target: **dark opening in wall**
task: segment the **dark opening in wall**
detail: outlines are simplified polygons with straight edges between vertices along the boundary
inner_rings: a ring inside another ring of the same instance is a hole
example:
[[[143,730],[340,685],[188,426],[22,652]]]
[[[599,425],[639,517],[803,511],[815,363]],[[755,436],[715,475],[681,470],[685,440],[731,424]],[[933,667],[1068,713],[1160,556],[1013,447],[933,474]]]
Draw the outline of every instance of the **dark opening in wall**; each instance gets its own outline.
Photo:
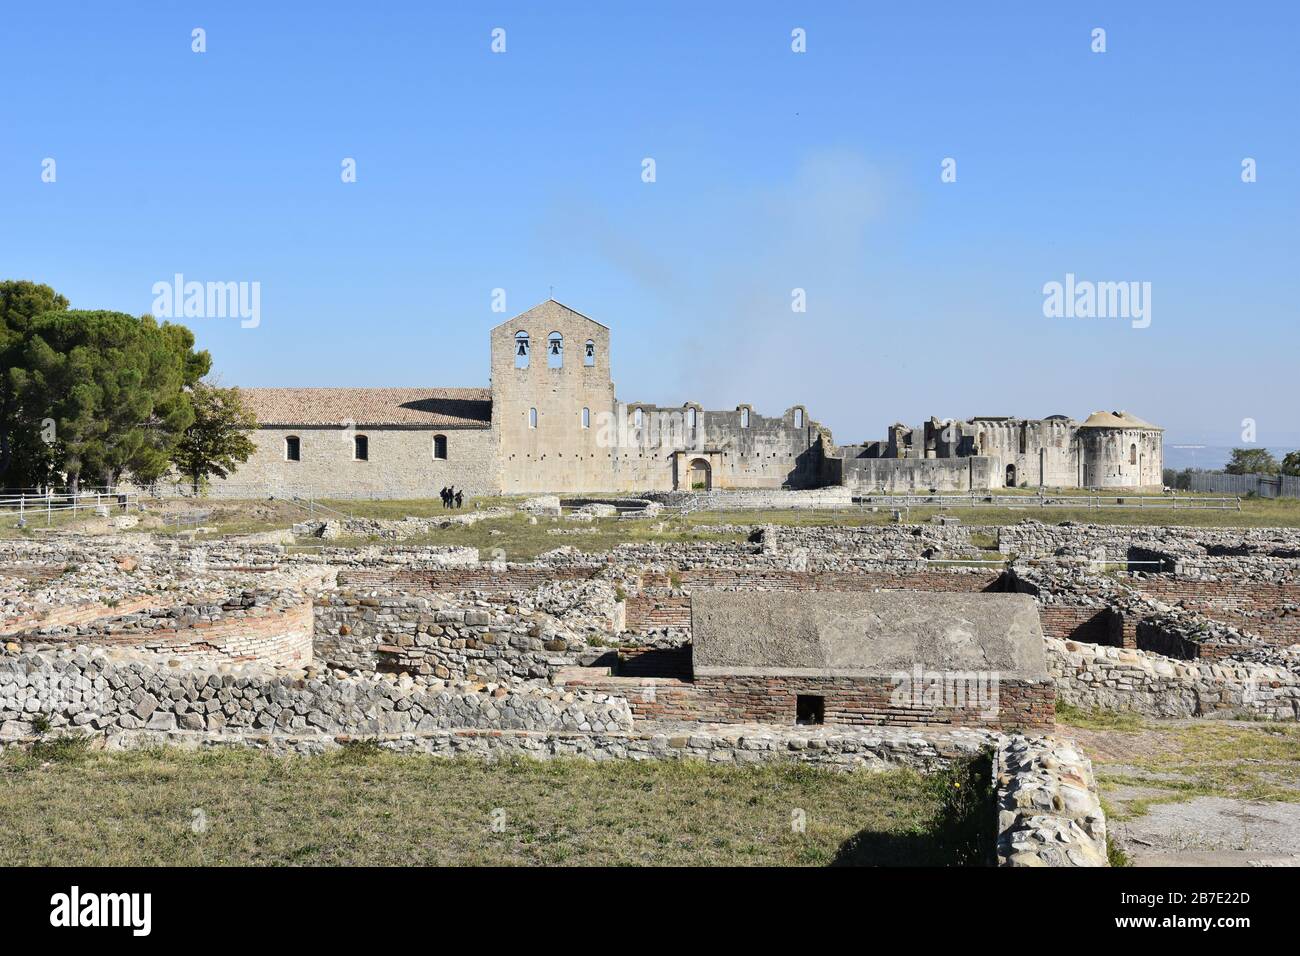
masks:
[[[803,725],[824,724],[825,701],[823,696],[815,695],[796,695],[796,724]]]

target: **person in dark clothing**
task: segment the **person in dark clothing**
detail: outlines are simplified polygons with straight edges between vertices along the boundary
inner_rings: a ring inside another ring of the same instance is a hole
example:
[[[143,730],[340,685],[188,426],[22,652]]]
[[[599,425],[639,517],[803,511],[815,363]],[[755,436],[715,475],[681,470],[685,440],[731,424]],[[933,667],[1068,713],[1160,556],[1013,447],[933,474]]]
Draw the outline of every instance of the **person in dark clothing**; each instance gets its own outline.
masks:
[[[442,503],[444,509],[448,507],[450,493],[448,487],[444,486],[440,492],[440,496]]]
[[[463,507],[463,492],[458,490],[455,494],[455,507],[459,509],[459,508]]]

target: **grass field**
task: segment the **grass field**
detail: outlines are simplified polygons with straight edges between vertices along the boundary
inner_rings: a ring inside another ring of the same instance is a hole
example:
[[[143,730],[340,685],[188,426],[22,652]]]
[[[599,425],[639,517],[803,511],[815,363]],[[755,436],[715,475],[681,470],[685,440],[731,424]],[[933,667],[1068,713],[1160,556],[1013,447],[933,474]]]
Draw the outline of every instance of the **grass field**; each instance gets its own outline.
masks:
[[[404,540],[410,544],[451,544],[477,547],[488,557],[498,548],[511,560],[528,560],[545,551],[568,544],[588,552],[604,551],[619,543],[645,541],[740,540],[745,531],[723,532],[708,529],[724,524],[741,529],[766,524],[793,526],[878,526],[892,523],[891,508],[881,506],[874,512],[866,508],[831,510],[702,511],[650,520],[600,519],[588,525],[544,519],[529,525],[527,516],[518,514]],[[1300,527],[1300,499],[1242,498],[1240,511],[1154,508],[1041,508],[1032,504],[1033,493],[1021,490],[995,492],[996,505],[946,508],[912,507],[905,519],[910,523],[927,523],[937,514],[958,517],[966,526],[992,529],[1032,518],[1052,525],[1066,521],[1128,527],[1171,526],[1205,527]],[[160,534],[188,534],[193,522],[176,525],[169,511],[190,508],[208,512],[200,523],[207,530],[199,538],[283,529],[310,516],[306,505],[284,500],[203,500],[150,504],[150,512],[171,522],[154,531]],[[446,511],[437,499],[364,501],[330,500],[320,502],[325,508],[360,518],[399,519],[404,517],[464,514],[474,509],[516,504],[520,498],[488,497],[469,500],[460,512]],[[0,518],[0,537],[38,538],[46,533],[43,517],[32,516],[31,527],[20,531],[7,516]],[[91,519],[55,515],[51,530],[78,528]],[[346,545],[373,543],[362,539],[339,539],[336,543]],[[579,530],[584,533],[548,535],[551,529]],[[315,511],[318,518],[338,516],[332,511]]]
[[[11,751],[0,757],[0,866],[29,865],[812,865],[950,865],[989,862],[991,821],[987,762],[973,761],[943,775],[924,776],[908,771],[841,773],[800,765],[735,768],[697,763],[591,763],[574,760],[500,762],[395,755],[360,746],[317,757],[273,757],[252,750],[96,752],[54,743],[27,753]]]
[[[1135,715],[1080,711],[1058,703],[1057,721],[1073,732],[1093,761],[1108,816],[1119,822],[1143,815],[1155,804],[1184,802],[1203,795],[1257,801],[1300,802],[1300,725],[1292,723],[1203,720],[1152,720]]]
[[[795,510],[773,511],[703,511],[651,520],[599,519],[589,525],[544,518],[531,525],[526,515],[517,514],[408,539],[404,543],[475,546],[487,558],[498,550],[507,560],[530,560],[546,550],[569,545],[588,552],[605,551],[622,542],[742,541],[748,528],[765,524],[792,526],[881,526],[893,523],[889,508],[872,511],[865,509],[826,511]],[[1007,493],[1008,507],[911,508],[907,521],[924,524],[937,514],[959,517],[966,526],[992,529],[1031,518],[1052,524],[1066,521],[1135,527],[1173,525],[1200,527],[1300,527],[1300,500],[1243,499],[1241,511],[1146,509],[1047,509],[1015,503],[1029,496]],[[439,502],[383,502],[327,502],[332,507],[349,508],[359,517],[400,517],[406,514],[444,514]],[[979,544],[993,546],[995,531],[977,535]],[[481,499],[484,507],[509,502],[504,499]],[[336,544],[366,544],[363,539],[337,539]],[[552,529],[578,530],[573,534],[547,534]],[[714,530],[723,525],[734,527],[735,531]]]

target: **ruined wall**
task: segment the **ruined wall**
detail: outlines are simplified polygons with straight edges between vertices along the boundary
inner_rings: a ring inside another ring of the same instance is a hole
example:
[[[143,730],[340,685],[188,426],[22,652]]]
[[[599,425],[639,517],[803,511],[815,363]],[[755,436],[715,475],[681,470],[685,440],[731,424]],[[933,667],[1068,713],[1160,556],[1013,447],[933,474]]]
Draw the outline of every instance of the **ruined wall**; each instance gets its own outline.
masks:
[[[1082,471],[1078,483],[1081,487],[1105,489],[1139,488],[1158,490],[1163,487],[1163,433],[1155,430],[1141,429],[1079,428],[1078,440],[1081,451]]]
[[[1048,669],[1057,683],[1058,699],[1076,707],[1112,711],[1130,711],[1157,717],[1232,717],[1300,720],[1300,677],[1286,669],[1233,661],[1206,662],[1177,660],[1141,650],[1102,646],[1048,637],[1046,643]]]
[[[438,681],[409,680],[405,682],[322,673],[312,676],[260,667],[222,672],[203,666],[168,667],[163,661],[114,661],[102,653],[85,650],[52,654],[0,654],[0,736],[20,736],[33,734],[32,716],[42,714],[51,728],[78,727],[111,734],[126,731],[202,731],[212,734],[285,733],[322,736],[414,733],[459,728],[538,731],[567,730],[598,733],[630,730],[632,718],[625,701],[581,695],[566,695],[538,686],[492,694],[449,687]]]
[[[300,426],[259,428],[252,434],[258,451],[227,480],[213,479],[210,494],[257,498],[266,494],[330,497],[393,498],[435,498],[442,487],[452,485],[472,496],[497,492],[496,439],[491,428],[358,428],[354,430]],[[354,461],[352,435],[368,437],[368,461]],[[300,461],[286,460],[285,438],[296,435],[300,442]],[[448,456],[445,461],[433,458],[434,437],[439,435],[447,437]]]
[[[990,688],[991,701],[976,702],[974,693],[959,701],[954,684],[950,700],[901,699],[911,692],[892,676],[834,677],[806,677],[766,675],[696,677],[692,680],[654,676],[612,676],[565,671],[559,681],[566,687],[625,697],[638,719],[716,724],[755,723],[785,726],[796,725],[796,699],[800,694],[824,698],[824,725],[843,727],[876,726],[929,728],[953,727],[1007,730],[1050,728],[1054,723],[1055,688],[1051,681],[1005,680]]]
[[[989,488],[1015,486],[1073,487],[1078,485],[1078,446],[1074,440],[1075,424],[1067,419],[1028,420],[1024,419],[974,419],[965,424],[973,435],[974,454],[992,458]]]
[[[756,722],[791,724],[795,721],[796,699],[800,694],[823,697],[827,724],[910,726],[954,726],[999,729],[1043,729],[1054,725],[1054,687],[1050,681],[1004,680],[995,685],[995,702],[988,708],[971,701],[927,704],[923,702],[898,703],[898,681],[893,677],[818,677],[725,675],[694,678],[701,719],[711,722]]]
[[[444,679],[498,680],[549,678],[559,668],[575,664],[575,653],[586,647],[558,634],[545,620],[489,607],[459,607],[440,600],[390,593],[381,595],[344,589],[318,597],[315,612],[315,655],[330,666],[367,672],[385,671],[427,675]]]
[[[1091,763],[1073,742],[1050,737],[1030,739],[1017,735],[1000,740],[994,751],[993,773],[997,810],[997,854],[999,866],[1065,866],[1088,867],[1108,865],[1106,823]]]
[[[259,661],[275,664],[306,664],[312,661],[313,614],[311,601],[298,594],[290,592],[271,594],[248,594],[211,605],[158,607],[156,596],[136,603],[148,605],[119,615],[114,608],[111,615],[60,617],[55,621],[43,620],[38,627],[9,633],[5,639],[20,649],[87,645],[124,652],[164,656],[169,659],[212,665],[246,661]]]
[[[932,419],[922,426],[891,425],[887,441],[844,446],[835,452],[843,460],[826,474],[863,489],[901,493],[932,488],[942,491],[986,490],[1007,487],[1038,487],[1061,488],[1086,487],[1158,490],[1162,485],[1162,433],[1152,429],[1081,428],[1069,418],[1023,419],[1008,417],[979,417],[964,421]],[[979,459],[985,463],[964,477],[959,473],[960,463]],[[938,462],[943,465],[926,470],[911,463]]]
[[[928,491],[961,493],[1002,486],[995,472],[995,460],[985,457],[963,458],[845,458],[842,463],[843,483],[859,495],[880,494],[905,494]]]
[[[823,484],[822,446],[819,439],[825,430],[809,418],[802,406],[793,406],[778,418],[759,415],[746,405],[730,411],[709,411],[691,402],[677,408],[634,402],[619,408],[622,440],[615,456],[616,479],[620,490],[635,491],[692,490],[695,484],[704,484],[706,489],[745,489],[814,488]],[[803,424],[795,424],[801,414]]]

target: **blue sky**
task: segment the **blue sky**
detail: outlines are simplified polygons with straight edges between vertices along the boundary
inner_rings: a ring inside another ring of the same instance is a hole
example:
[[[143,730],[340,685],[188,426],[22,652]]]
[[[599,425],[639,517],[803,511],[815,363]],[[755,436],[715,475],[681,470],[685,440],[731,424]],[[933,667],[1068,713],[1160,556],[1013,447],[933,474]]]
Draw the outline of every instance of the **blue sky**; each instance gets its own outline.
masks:
[[[505,288],[510,315],[553,295],[609,326],[619,398],[728,408],[745,401],[770,414],[802,402],[844,442],[883,437],[888,422],[937,416],[1086,414],[1120,407],[1168,427],[1168,440],[1239,444],[1242,418],[1255,418],[1262,445],[1300,447],[1295,380],[1300,343],[1300,150],[1296,5],[1207,3],[520,3],[142,3],[9,5],[1,34],[0,276],[48,281],[80,307],[149,312],[155,281],[259,281],[262,324],[247,330],[231,319],[189,319],[226,385],[486,385],[492,289]],[[1044,318],[1042,286],[1070,272],[1085,280],[1151,282],[1151,327],[1135,330],[1127,320]],[[1242,158],[1257,160],[1258,182],[1241,182]],[[192,28],[207,30],[207,53],[191,52]],[[1106,29],[1106,53],[1090,52],[1092,28]],[[343,158],[356,158],[357,183],[340,181]],[[807,312],[791,312],[791,289],[806,289]],[[944,158],[957,160],[957,182],[939,181]],[[807,53],[791,52],[793,28],[806,29]],[[506,29],[506,53],[489,50],[494,27]],[[57,160],[57,182],[40,181],[44,158]],[[657,181],[642,182],[643,158],[655,159]]]

